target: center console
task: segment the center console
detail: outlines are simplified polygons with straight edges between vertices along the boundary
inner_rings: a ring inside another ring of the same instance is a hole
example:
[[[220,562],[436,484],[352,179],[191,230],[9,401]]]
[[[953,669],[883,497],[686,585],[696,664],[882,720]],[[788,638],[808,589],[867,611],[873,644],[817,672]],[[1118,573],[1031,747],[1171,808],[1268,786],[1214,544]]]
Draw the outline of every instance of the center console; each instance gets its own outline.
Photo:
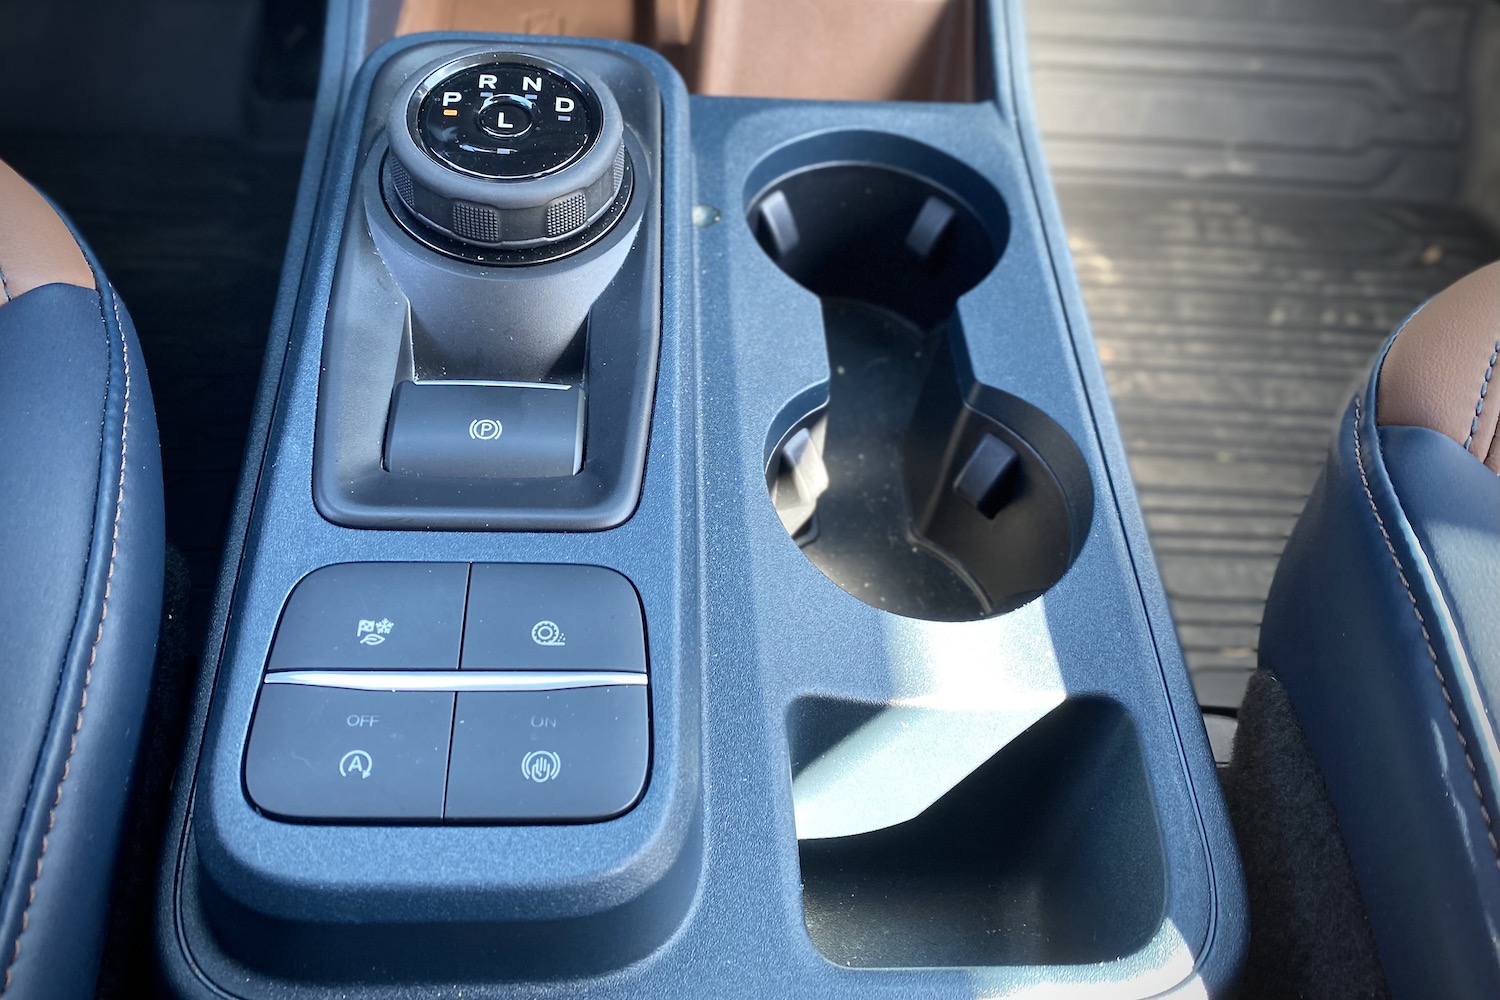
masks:
[[[321,107],[262,398],[162,881],[160,946],[165,980],[180,997],[487,996],[893,996],[1218,994],[1232,988],[1247,933],[1238,864],[1205,736],[1142,527],[1031,120],[1015,3],[980,4],[975,103],[691,99],[675,69],[653,51],[623,42],[447,32],[395,38],[346,76],[368,10],[335,2]]]

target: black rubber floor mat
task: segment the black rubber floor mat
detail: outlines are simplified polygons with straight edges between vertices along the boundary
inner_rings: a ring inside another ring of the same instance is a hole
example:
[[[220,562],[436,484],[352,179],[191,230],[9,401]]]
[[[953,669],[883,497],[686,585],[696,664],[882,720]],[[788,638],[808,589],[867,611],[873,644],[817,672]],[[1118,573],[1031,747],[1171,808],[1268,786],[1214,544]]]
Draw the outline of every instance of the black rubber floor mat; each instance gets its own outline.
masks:
[[[153,392],[162,442],[169,541],[182,550],[194,588],[189,612],[192,648],[201,641],[221,557],[223,534],[242,458],[297,187],[301,153],[257,151],[226,139],[34,135],[10,133],[0,136],[0,157],[38,186],[68,213],[102,262],[137,325]]]
[[[1154,546],[1201,703],[1208,708],[1236,709],[1253,666],[1262,607],[1286,537],[1322,467],[1335,417],[1385,337],[1425,298],[1500,254],[1495,239],[1460,209],[1371,199],[1192,194],[1134,187],[1060,184],[1069,241]]]
[[[1479,0],[1035,0],[1027,5],[1032,70],[1050,166],[1058,178],[1106,182],[1219,184],[1273,190],[1448,199],[1455,195],[1465,156],[1466,122],[1464,103],[1469,47]]]
[[[1284,542],[1323,463],[1336,413],[1383,339],[1422,300],[1500,252],[1496,239],[1458,205],[1467,131],[1466,85],[1478,0],[1297,0],[1049,0],[1028,4],[1029,45],[1038,114],[1073,253],[1146,517],[1200,701],[1208,709],[1236,710],[1254,661],[1263,602]]]

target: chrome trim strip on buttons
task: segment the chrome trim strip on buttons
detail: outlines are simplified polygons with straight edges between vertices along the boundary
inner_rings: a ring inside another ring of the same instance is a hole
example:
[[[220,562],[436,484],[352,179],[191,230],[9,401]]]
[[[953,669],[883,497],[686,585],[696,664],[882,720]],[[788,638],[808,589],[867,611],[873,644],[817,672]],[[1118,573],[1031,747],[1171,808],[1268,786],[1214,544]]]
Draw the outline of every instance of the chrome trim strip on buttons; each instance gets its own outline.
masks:
[[[618,671],[567,671],[341,670],[291,670],[268,673],[265,678],[265,684],[287,684],[361,691],[466,692],[546,691],[619,686],[648,686],[648,676],[642,673]]]
[[[469,379],[428,379],[419,378],[411,380],[420,385],[434,384],[491,387],[507,387],[541,389],[565,391],[575,388],[574,384],[533,382],[527,381],[505,381]]]

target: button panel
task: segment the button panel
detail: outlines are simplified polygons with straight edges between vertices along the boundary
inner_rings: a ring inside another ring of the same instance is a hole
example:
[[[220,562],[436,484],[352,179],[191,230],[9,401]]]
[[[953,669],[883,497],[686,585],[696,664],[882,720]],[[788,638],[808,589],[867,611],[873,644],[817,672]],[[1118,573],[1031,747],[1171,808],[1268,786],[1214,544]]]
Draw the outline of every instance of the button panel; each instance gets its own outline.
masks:
[[[310,573],[292,590],[278,628],[245,756],[245,792],[257,807],[276,818],[309,821],[408,823],[477,823],[589,822],[612,818],[634,807],[648,783],[651,741],[643,618],[636,590],[623,575],[600,567],[560,565],[366,563],[333,565]]]

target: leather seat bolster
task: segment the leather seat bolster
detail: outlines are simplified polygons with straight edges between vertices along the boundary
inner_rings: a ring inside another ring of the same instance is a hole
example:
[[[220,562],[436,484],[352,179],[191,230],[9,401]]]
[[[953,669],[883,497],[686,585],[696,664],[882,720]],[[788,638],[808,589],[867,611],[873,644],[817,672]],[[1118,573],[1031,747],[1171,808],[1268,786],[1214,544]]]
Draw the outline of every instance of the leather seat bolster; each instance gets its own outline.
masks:
[[[1431,428],[1458,443],[1496,473],[1500,473],[1500,396],[1488,399],[1500,357],[1500,262],[1476,271],[1434,297],[1408,320],[1396,337],[1384,359],[1379,378],[1377,421],[1380,426],[1410,426]]]
[[[149,695],[162,596],[165,547],[160,453],[149,385],[135,333],[111,286],[101,280],[98,289],[51,281],[0,307],[0,549],[6,553],[6,572],[0,576],[0,680],[7,686],[0,707],[0,833],[5,853],[0,893],[0,992],[7,999],[91,997],[95,986],[122,823]]]
[[[54,283],[67,284],[85,288],[95,288],[93,272],[71,231],[44,197],[7,165],[0,161],[0,306],[35,288]]]
[[[1500,996],[1500,945],[1487,930],[1500,925],[1500,791],[1491,695],[1499,690],[1476,617],[1493,616],[1493,569],[1478,570],[1456,554],[1465,532],[1495,539],[1500,519],[1493,504],[1500,482],[1448,437],[1417,427],[1379,427],[1365,400],[1383,396],[1391,368],[1389,358],[1344,415],[1326,467],[1288,543],[1268,600],[1261,634],[1260,663],[1284,684],[1325,779],[1364,899],[1393,997],[1477,998]],[[1454,520],[1449,538],[1413,523],[1435,517]]]
[[[1443,600],[1456,637],[1469,664],[1473,682],[1470,694],[1479,698],[1471,710],[1483,713],[1491,733],[1497,732],[1496,715],[1500,707],[1500,478],[1475,462],[1448,438],[1425,428],[1399,426],[1379,429],[1380,455],[1402,515],[1414,536],[1414,551],[1423,564],[1420,570]],[[1494,818],[1500,827],[1499,804]]]

